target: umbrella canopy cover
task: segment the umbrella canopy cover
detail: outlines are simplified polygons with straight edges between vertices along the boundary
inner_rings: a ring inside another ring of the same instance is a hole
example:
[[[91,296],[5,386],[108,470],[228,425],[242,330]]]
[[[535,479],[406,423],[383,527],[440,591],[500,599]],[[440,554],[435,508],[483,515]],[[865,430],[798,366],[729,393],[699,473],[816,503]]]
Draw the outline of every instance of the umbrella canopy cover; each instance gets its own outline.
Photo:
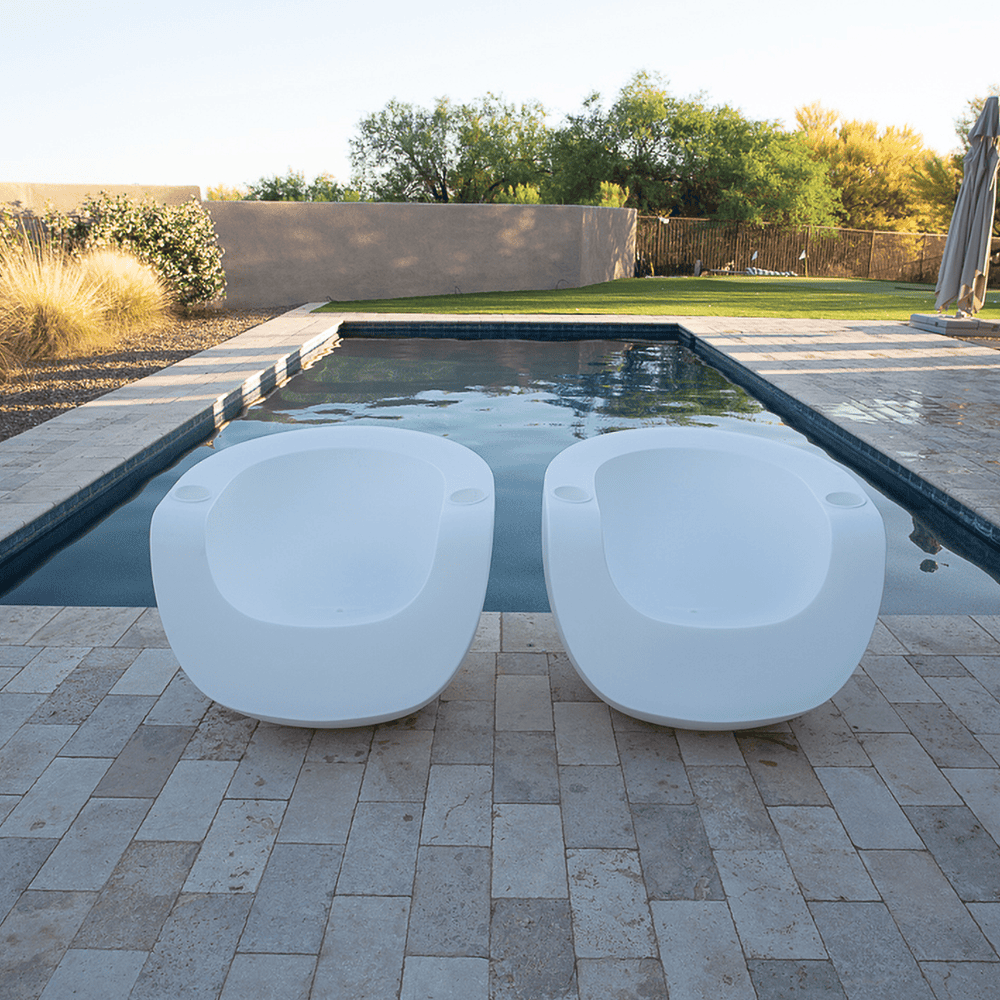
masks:
[[[981,308],[985,297],[993,219],[995,209],[998,162],[997,140],[1000,135],[1000,98],[991,95],[987,100],[980,116],[969,133],[970,147],[964,159],[963,178],[950,225],[935,292],[937,309],[941,311],[954,301],[958,310],[974,314]]]

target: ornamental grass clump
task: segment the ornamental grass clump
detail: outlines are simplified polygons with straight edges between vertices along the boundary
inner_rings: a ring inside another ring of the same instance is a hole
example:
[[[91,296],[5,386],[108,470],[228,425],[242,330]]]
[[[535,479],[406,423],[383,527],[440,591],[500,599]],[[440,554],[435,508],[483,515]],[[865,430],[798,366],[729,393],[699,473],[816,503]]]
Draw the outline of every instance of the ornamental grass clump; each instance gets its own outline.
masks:
[[[162,320],[171,308],[173,299],[166,285],[153,266],[142,261],[135,255],[116,248],[102,248],[90,251],[81,256],[78,263],[86,281],[97,290],[105,320],[115,334],[124,334],[148,330]]]
[[[0,370],[5,375],[26,361],[93,352],[111,345],[115,337],[107,320],[99,288],[87,279],[80,265],[54,244],[21,239],[0,242]]]

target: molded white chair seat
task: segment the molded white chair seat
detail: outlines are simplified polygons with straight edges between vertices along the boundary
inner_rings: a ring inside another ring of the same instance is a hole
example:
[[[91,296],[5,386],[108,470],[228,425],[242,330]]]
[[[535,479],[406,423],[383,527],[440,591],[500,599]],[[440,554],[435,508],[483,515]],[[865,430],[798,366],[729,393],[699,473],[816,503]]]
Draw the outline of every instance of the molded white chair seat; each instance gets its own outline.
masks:
[[[224,449],[188,470],[154,511],[150,539],[154,589],[167,638],[188,678],[206,695],[237,711],[261,719],[298,726],[337,727],[370,724],[407,715],[433,700],[448,685],[470,647],[480,619],[490,568],[494,511],[493,476],[487,464],[470,449],[444,438],[403,429],[337,425],[271,434]]]
[[[549,602],[567,653],[582,678],[598,696],[624,713],[659,724],[694,729],[741,729],[786,720],[821,705],[846,683],[868,645],[880,606],[885,568],[885,534],[880,514],[851,474],[818,451],[758,436],[706,428],[661,427],[610,433],[579,442],[555,457],[546,471],[543,494],[543,557]]]

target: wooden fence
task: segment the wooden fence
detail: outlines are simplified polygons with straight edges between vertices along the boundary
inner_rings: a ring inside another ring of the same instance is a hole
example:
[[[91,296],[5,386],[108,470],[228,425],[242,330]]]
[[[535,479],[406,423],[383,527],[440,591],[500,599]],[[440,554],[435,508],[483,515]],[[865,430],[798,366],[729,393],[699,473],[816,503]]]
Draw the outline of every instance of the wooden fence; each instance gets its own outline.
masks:
[[[845,277],[935,283],[947,235],[842,229],[816,226],[792,227],[755,226],[744,223],[678,218],[640,216],[637,225],[637,275],[670,275],[693,274],[698,260],[703,269],[731,269],[740,273],[750,266],[776,271],[789,271],[813,277]]]

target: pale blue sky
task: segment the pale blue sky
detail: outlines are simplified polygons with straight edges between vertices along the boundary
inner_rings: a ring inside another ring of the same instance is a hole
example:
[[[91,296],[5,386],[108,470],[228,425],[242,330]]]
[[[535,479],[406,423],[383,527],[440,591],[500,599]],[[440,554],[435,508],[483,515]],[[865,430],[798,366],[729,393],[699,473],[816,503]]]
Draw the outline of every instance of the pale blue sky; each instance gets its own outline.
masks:
[[[794,108],[817,99],[847,117],[915,127],[929,147],[945,153],[956,146],[952,122],[967,101],[1000,80],[1000,60],[991,57],[989,44],[976,59],[975,44],[1000,35],[1000,12],[986,4],[984,20],[947,27],[948,6],[937,0],[840,0],[825,5],[803,0],[614,3],[609,0],[508,0],[496,5],[448,0],[419,4],[387,0],[366,4],[291,0],[223,2],[120,0],[0,0],[3,16],[7,114],[0,180],[28,182],[235,185],[293,168],[312,176],[328,170],[344,183],[349,179],[349,142],[358,121],[393,98],[429,106],[437,95],[465,102],[492,90],[515,102],[537,99],[550,109],[552,125],[596,89],[609,101],[637,69],[661,73],[677,97],[703,92],[710,103],[738,106],[747,116],[794,125]]]

